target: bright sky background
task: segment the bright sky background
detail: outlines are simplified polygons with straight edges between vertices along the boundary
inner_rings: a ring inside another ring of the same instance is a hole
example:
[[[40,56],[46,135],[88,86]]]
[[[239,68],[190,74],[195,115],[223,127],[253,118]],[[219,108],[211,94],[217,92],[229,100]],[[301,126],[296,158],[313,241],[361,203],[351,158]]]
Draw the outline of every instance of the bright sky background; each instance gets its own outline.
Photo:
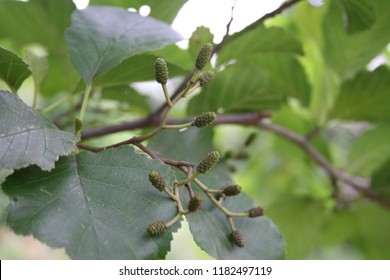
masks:
[[[210,28],[212,33],[215,35],[215,43],[220,42],[226,31],[226,25],[230,19],[232,6],[236,2],[233,16],[234,20],[230,27],[231,33],[242,29],[259,18],[263,15],[279,7],[283,0],[189,0],[182,8],[172,25],[175,30],[182,34],[184,38],[189,38],[194,30],[199,26],[205,26]],[[89,1],[87,0],[74,0],[78,8],[84,8]],[[143,7],[145,8],[139,11],[141,15],[148,15],[148,7]]]

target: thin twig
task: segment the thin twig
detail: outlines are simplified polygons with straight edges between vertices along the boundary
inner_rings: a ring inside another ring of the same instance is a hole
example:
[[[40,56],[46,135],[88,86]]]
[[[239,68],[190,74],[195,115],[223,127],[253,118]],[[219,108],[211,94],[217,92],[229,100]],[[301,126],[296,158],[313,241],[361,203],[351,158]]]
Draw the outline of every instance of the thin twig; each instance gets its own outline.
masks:
[[[235,0],[233,6],[231,8],[231,14],[230,19],[226,26],[226,32],[223,38],[223,40],[227,38],[229,35],[230,31],[230,27],[233,21],[234,10],[237,2],[237,0]]]
[[[292,0],[284,2],[279,8],[278,8],[271,12],[266,14],[257,20],[240,31],[229,36],[223,39],[221,43],[216,45],[213,50],[213,54],[219,52],[222,47],[226,45],[230,42],[237,39],[239,37],[250,31],[263,24],[265,20],[269,19],[276,16],[280,14],[287,9],[301,1],[302,0]]]

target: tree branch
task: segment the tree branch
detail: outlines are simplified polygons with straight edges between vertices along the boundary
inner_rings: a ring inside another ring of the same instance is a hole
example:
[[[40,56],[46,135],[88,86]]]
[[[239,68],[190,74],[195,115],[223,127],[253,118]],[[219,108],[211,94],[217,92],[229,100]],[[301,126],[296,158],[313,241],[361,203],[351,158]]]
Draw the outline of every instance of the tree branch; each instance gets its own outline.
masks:
[[[363,182],[359,181],[340,171],[334,168],[328,160],[310,144],[306,138],[299,135],[291,131],[277,125],[269,123],[262,122],[258,122],[257,126],[266,130],[270,131],[287,139],[301,147],[304,152],[309,156],[320,166],[326,171],[334,182],[340,181],[350,186],[354,189],[368,198],[377,202],[381,204],[387,208],[390,208],[390,200],[387,199],[381,196],[368,187],[370,186]]]

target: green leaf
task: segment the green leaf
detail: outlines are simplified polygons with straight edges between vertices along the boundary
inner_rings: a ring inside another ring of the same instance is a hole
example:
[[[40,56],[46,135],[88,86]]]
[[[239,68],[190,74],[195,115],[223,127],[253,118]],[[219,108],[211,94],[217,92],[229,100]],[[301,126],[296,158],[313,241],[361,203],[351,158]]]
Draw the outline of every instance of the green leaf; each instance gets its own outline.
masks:
[[[229,66],[223,71],[216,73],[215,78],[210,84],[203,88],[200,94],[191,100],[188,109],[189,114],[199,114],[207,111],[211,111],[227,113],[246,112],[257,112],[269,109],[275,109],[279,107],[282,100],[282,96],[269,87],[268,74],[257,67],[243,63],[237,63]]]
[[[282,234],[269,218],[265,217],[251,218],[234,218],[234,222],[237,229],[243,236],[247,245],[242,248],[235,246],[230,238],[231,230],[226,220],[226,216],[209,201],[204,195],[202,209],[195,212],[186,217],[189,223],[190,229],[194,237],[195,242],[204,250],[214,258],[227,260],[232,259],[283,259],[285,249]],[[238,196],[230,198],[222,204],[227,208],[232,211],[242,212],[248,210],[254,205],[253,201],[243,193]],[[209,182],[203,179],[205,183]]]
[[[58,129],[51,122],[27,105],[15,95],[5,91],[0,91],[0,117],[1,121],[0,126],[0,171],[4,169],[19,169],[35,163],[44,170],[49,170],[54,167],[54,163],[60,155],[68,155],[76,149],[75,145],[79,138],[74,135]]]
[[[268,78],[269,88],[273,90],[276,94],[297,98],[303,106],[308,106],[310,101],[311,89],[305,72],[302,66],[296,58],[288,54],[272,53],[260,54],[240,59],[240,61],[244,61],[247,63],[255,65],[261,70],[265,72]]]
[[[149,6],[151,10],[149,16],[166,22],[171,23],[174,19],[181,8],[187,1],[185,0],[132,0],[129,4],[129,0],[91,0],[90,2],[95,5],[105,5],[120,6],[124,8],[134,8],[138,10],[141,7],[145,5]]]
[[[349,34],[352,34],[370,28],[375,22],[375,11],[371,1],[363,0],[341,0],[340,2],[345,12],[346,20],[345,19],[346,28]]]
[[[278,27],[270,27],[268,28],[260,27],[248,32],[225,45],[218,54],[218,65],[231,59],[234,59],[246,57],[250,57],[257,54],[272,53],[302,54],[303,54],[302,45],[294,36],[283,29]]]
[[[373,173],[371,180],[371,188],[384,194],[390,198],[390,171],[389,173],[390,167],[390,158],[388,158],[386,162],[379,168]]]
[[[364,176],[369,176],[383,164],[385,163],[390,156],[390,147],[388,139],[390,138],[390,125],[384,124],[372,128],[368,130],[358,138],[352,145],[348,159],[348,169],[350,173],[354,174],[358,174]]]
[[[21,85],[24,80],[31,75],[31,71],[29,69],[27,64],[19,57],[15,54],[10,51],[0,47],[0,79],[6,82],[10,89],[15,93]]]
[[[286,251],[286,259],[306,259],[311,252],[316,248],[320,241],[320,236],[325,218],[325,207],[319,203],[308,198],[304,198],[294,197],[286,195],[282,196],[279,195],[278,199],[270,206],[266,210],[267,215],[271,217],[280,228],[285,236],[287,246]]]
[[[78,78],[76,72],[70,63],[64,37],[65,29],[69,26],[71,12],[76,8],[72,0],[53,1],[41,0],[31,0],[27,2],[8,0],[1,1],[0,18],[0,39],[9,40],[16,49],[20,50],[27,45],[33,44],[43,48],[48,51],[48,70],[46,78],[43,81],[41,87],[41,93],[47,96],[54,95],[57,91],[65,89],[66,90],[72,89]]]
[[[48,69],[48,67],[47,54],[39,54],[30,49],[27,50],[26,59],[27,63],[28,63],[32,73],[32,78],[33,76],[35,86],[38,87],[40,84],[44,79],[47,73]]]
[[[284,244],[282,236],[280,232],[270,219],[265,217],[255,218],[233,218],[237,228],[244,236],[247,245],[243,248],[235,246],[230,238],[231,230],[225,216],[205,195],[195,184],[191,184],[195,193],[202,194],[203,198],[202,208],[199,210],[186,216],[195,241],[198,245],[202,249],[215,258],[220,259],[281,259],[284,255]],[[172,158],[179,160],[185,160],[197,164],[206,153],[216,149],[212,146],[212,138],[213,136],[211,128],[205,128],[199,129],[193,128],[183,132],[168,130],[161,133],[154,137],[149,147],[156,151],[162,156]],[[210,188],[221,188],[226,185],[232,183],[232,181],[228,167],[224,162],[220,162],[211,170],[198,178]],[[232,211],[242,212],[250,209],[255,203],[243,193],[238,196],[226,200],[223,205]],[[183,190],[181,193],[183,203],[189,199]],[[182,143],[179,145],[172,145],[172,143]]]
[[[192,58],[193,63],[192,67],[196,66],[195,65],[195,61],[198,54],[203,45],[207,43],[213,43],[214,37],[214,35],[209,28],[202,26],[199,27],[198,26],[194,32],[193,32],[189,41],[189,46],[188,51]]]
[[[364,259],[371,259],[375,260],[382,259],[387,259],[390,254],[390,244],[388,241],[388,237],[390,234],[390,227],[389,210],[376,203],[364,201],[361,201],[350,207],[345,208],[331,214],[321,230],[321,238],[324,244],[334,245],[345,244],[351,245],[358,249],[364,255]]]
[[[3,186],[4,192],[12,198],[7,221],[9,226],[17,233],[26,235],[32,233],[35,237],[53,247],[65,247],[69,256],[74,259],[159,259],[164,258],[169,249],[173,231],[177,229],[179,223],[170,228],[163,234],[157,237],[150,237],[146,232],[148,225],[158,220],[166,221],[172,219],[177,213],[176,205],[164,194],[156,190],[150,183],[148,179],[149,170],[156,170],[162,174],[169,185],[174,179],[171,169],[160,162],[135,153],[129,146],[116,149],[112,149],[96,154],[86,152],[73,156],[64,157],[56,164],[56,168],[50,172],[44,172],[35,167],[31,167],[16,172],[7,179]]]
[[[72,63],[87,84],[89,84],[97,77],[115,66],[125,59],[139,53],[149,50],[161,48],[168,44],[176,42],[182,39],[180,35],[173,30],[166,24],[154,19],[143,17],[135,13],[128,12],[124,9],[113,7],[91,6],[83,10],[75,11],[72,15],[71,25],[67,30],[65,35],[67,44],[70,51],[70,58]]]
[[[326,61],[342,78],[353,76],[356,72],[360,71],[389,44],[390,38],[388,20],[390,16],[390,7],[387,0],[379,0],[375,1],[370,1],[370,5],[374,5],[376,17],[375,23],[369,28],[360,32],[351,34],[347,34],[344,28],[344,17],[342,8],[337,1],[328,1],[328,10],[323,22],[324,46],[323,48]]]
[[[360,73],[354,78],[343,83],[340,90],[338,97],[336,98],[334,106],[330,114],[329,118],[334,118],[344,120],[369,121],[377,122],[390,121],[390,97],[389,93],[390,83],[390,70],[383,65],[372,72],[365,71]]]
[[[151,109],[149,104],[147,101],[147,97],[140,94],[130,86],[116,86],[112,87],[104,88],[101,93],[103,99],[107,99],[119,101],[128,103],[131,111],[141,110],[143,112],[150,112]]]
[[[94,86],[113,87],[124,85],[127,85],[133,82],[144,81],[148,81],[155,80],[154,71],[154,66],[157,56],[149,54],[142,54],[127,59],[123,61],[119,64],[110,70],[103,74],[94,81]],[[181,75],[185,75],[187,72],[174,64],[168,62],[169,78]]]

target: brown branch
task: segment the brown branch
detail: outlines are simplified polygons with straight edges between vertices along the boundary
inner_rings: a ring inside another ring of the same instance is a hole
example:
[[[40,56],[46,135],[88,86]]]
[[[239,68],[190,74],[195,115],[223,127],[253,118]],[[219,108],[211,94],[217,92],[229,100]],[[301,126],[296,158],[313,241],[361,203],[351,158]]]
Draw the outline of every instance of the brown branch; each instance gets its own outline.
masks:
[[[146,118],[114,125],[111,125],[88,129],[82,133],[82,138],[83,140],[106,135],[118,132],[138,129],[142,129],[149,128],[157,126],[160,122],[160,118],[156,117],[146,117]],[[244,114],[219,115],[214,124],[227,124],[254,125],[260,120],[271,117],[271,113],[248,113]],[[167,120],[167,124],[177,124],[189,122],[193,120],[195,116],[192,116],[184,118],[171,118]]]
[[[387,208],[390,208],[390,200],[386,199],[375,192],[366,184],[362,182],[358,181],[346,174],[334,168],[327,159],[310,144],[306,138],[299,135],[291,131],[277,125],[263,122],[259,122],[257,126],[266,130],[270,131],[287,139],[301,147],[303,151],[328,173],[332,180],[336,181],[340,181],[350,186],[357,191],[362,194],[366,197],[381,204]]]

